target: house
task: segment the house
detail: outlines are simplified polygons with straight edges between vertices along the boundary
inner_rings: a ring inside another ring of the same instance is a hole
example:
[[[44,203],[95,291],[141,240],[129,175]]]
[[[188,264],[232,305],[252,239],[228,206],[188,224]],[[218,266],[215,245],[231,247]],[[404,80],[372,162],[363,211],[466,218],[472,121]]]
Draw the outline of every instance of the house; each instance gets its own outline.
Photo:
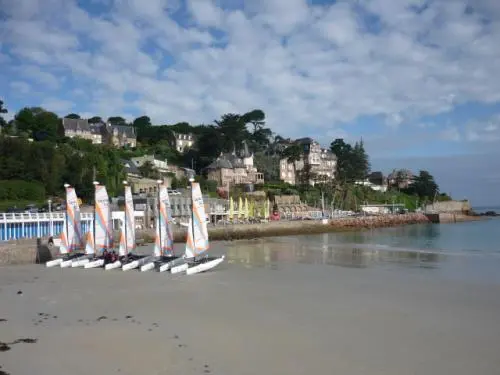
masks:
[[[165,175],[170,172],[168,168],[168,164],[167,161],[166,161],[156,158],[154,154],[152,155],[144,155],[139,157],[135,157],[131,158],[131,160],[136,166],[138,168],[142,166],[147,162],[151,163],[152,167],[156,169],[161,175]]]
[[[101,133],[101,124],[90,124],[87,119],[82,119],[62,118],[62,124],[64,132],[64,136],[71,138],[80,138],[90,140],[94,144],[99,144],[103,143],[103,137]]]
[[[362,180],[356,181],[355,184],[370,187],[372,190],[377,191],[386,192],[388,188],[387,181],[388,180],[384,177],[382,172],[378,171],[370,173],[364,180]]]
[[[330,181],[335,178],[335,174],[337,162],[336,156],[328,150],[321,147],[319,143],[310,138],[303,138],[293,141],[301,146],[302,154],[300,160],[291,163],[286,159],[280,159],[280,179],[285,182],[294,185],[298,182],[298,174],[304,171],[308,167],[310,174],[309,184],[312,185],[319,182]]]
[[[109,123],[101,124],[101,132],[103,140],[106,144],[111,145],[117,147],[129,147],[134,148],[137,144],[137,140],[134,126],[122,125],[113,125]]]
[[[250,153],[245,142],[243,144],[243,149],[238,152],[234,151],[230,153],[221,153],[219,157],[207,167],[205,168],[205,172],[207,172],[207,178],[211,180],[217,181],[219,186],[228,187],[232,185],[245,184],[260,184],[264,183],[263,173],[259,173],[254,164],[254,157],[253,153]]]
[[[142,176],[141,175],[140,171],[136,165],[133,161],[129,160],[122,159],[121,161],[123,165],[127,178],[131,177],[135,178],[139,178]]]
[[[186,151],[192,147],[194,143],[194,138],[192,134],[191,133],[187,134],[174,132],[175,140],[175,146],[178,152],[184,152]]]
[[[413,182],[413,173],[409,170],[405,169],[402,169],[398,170],[394,170],[389,174],[388,178],[388,182],[389,186],[393,186],[398,188],[401,189],[407,189]]]

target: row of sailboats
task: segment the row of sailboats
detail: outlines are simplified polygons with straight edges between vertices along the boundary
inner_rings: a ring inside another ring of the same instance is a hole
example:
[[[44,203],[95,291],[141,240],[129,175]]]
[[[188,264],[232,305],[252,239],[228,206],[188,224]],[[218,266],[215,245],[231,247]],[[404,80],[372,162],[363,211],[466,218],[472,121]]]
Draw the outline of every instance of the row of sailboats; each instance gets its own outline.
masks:
[[[202,272],[215,267],[224,260],[224,256],[218,257],[209,257],[207,253],[209,246],[209,241],[206,215],[200,187],[198,183],[192,181],[191,190],[192,206],[184,255],[178,255],[174,253],[174,241],[171,209],[167,186],[163,183],[159,185],[158,198],[158,209],[155,238],[152,255],[140,255],[135,253],[136,247],[134,206],[131,189],[125,182],[125,206],[118,247],[118,254],[114,252],[112,217],[106,187],[94,181],[95,189],[94,218],[92,227],[86,234],[84,242],[81,229],[80,210],[75,190],[70,185],[65,185],[66,191],[66,220],[60,240],[59,257],[46,263],[47,267],[59,266],[63,268],[69,267],[102,268],[106,270],[121,269],[125,271],[135,269],[146,271],[155,269],[161,272],[169,270],[173,273],[181,273],[192,274]]]

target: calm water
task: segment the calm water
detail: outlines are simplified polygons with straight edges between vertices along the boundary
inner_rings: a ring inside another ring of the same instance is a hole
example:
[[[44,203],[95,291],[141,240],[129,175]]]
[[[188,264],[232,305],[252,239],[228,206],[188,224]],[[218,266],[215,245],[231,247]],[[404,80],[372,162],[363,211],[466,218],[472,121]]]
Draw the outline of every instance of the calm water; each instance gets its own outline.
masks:
[[[426,272],[429,276],[450,279],[458,279],[475,282],[500,284],[500,217],[481,221],[450,224],[425,224],[347,233],[333,233],[318,235],[281,237],[248,241],[237,241],[228,243],[224,246],[230,263],[238,263],[248,267],[263,267],[276,268],[299,264],[305,264],[321,266],[345,267],[421,274]]]

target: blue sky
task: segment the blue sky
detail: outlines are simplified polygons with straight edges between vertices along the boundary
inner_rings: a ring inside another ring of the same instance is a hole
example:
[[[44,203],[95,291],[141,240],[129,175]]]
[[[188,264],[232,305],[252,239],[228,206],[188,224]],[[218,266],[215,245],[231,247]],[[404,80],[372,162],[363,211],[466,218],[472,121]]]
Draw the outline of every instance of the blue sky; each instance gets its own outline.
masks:
[[[327,146],[335,136],[355,140],[362,137],[371,156],[373,168],[387,172],[396,167],[427,169],[434,174],[443,190],[460,197],[468,197],[476,204],[500,204],[498,170],[500,133],[500,3],[496,0],[473,0],[467,4],[460,0],[361,0],[357,1],[273,0],[1,0],[0,53],[2,97],[11,115],[24,105],[40,105],[61,115],[76,111],[85,117],[120,115],[130,119],[147,113],[157,124],[178,122],[209,123],[224,113],[262,108],[273,131],[287,137],[311,136]]]

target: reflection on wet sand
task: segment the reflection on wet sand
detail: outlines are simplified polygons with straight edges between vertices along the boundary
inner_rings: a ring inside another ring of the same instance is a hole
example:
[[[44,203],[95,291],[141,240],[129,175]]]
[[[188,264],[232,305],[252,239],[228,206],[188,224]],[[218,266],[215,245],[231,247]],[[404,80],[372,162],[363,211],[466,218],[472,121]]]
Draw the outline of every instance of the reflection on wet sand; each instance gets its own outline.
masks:
[[[259,267],[277,268],[282,263],[317,264],[322,264],[353,268],[365,268],[377,264],[389,263],[407,267],[438,268],[440,262],[444,261],[445,254],[423,250],[415,250],[368,244],[362,244],[328,243],[328,235],[324,234],[320,241],[308,241],[303,237],[292,237],[276,239],[262,239],[251,241],[236,241],[227,244],[227,255],[229,263],[243,264],[246,268]]]

